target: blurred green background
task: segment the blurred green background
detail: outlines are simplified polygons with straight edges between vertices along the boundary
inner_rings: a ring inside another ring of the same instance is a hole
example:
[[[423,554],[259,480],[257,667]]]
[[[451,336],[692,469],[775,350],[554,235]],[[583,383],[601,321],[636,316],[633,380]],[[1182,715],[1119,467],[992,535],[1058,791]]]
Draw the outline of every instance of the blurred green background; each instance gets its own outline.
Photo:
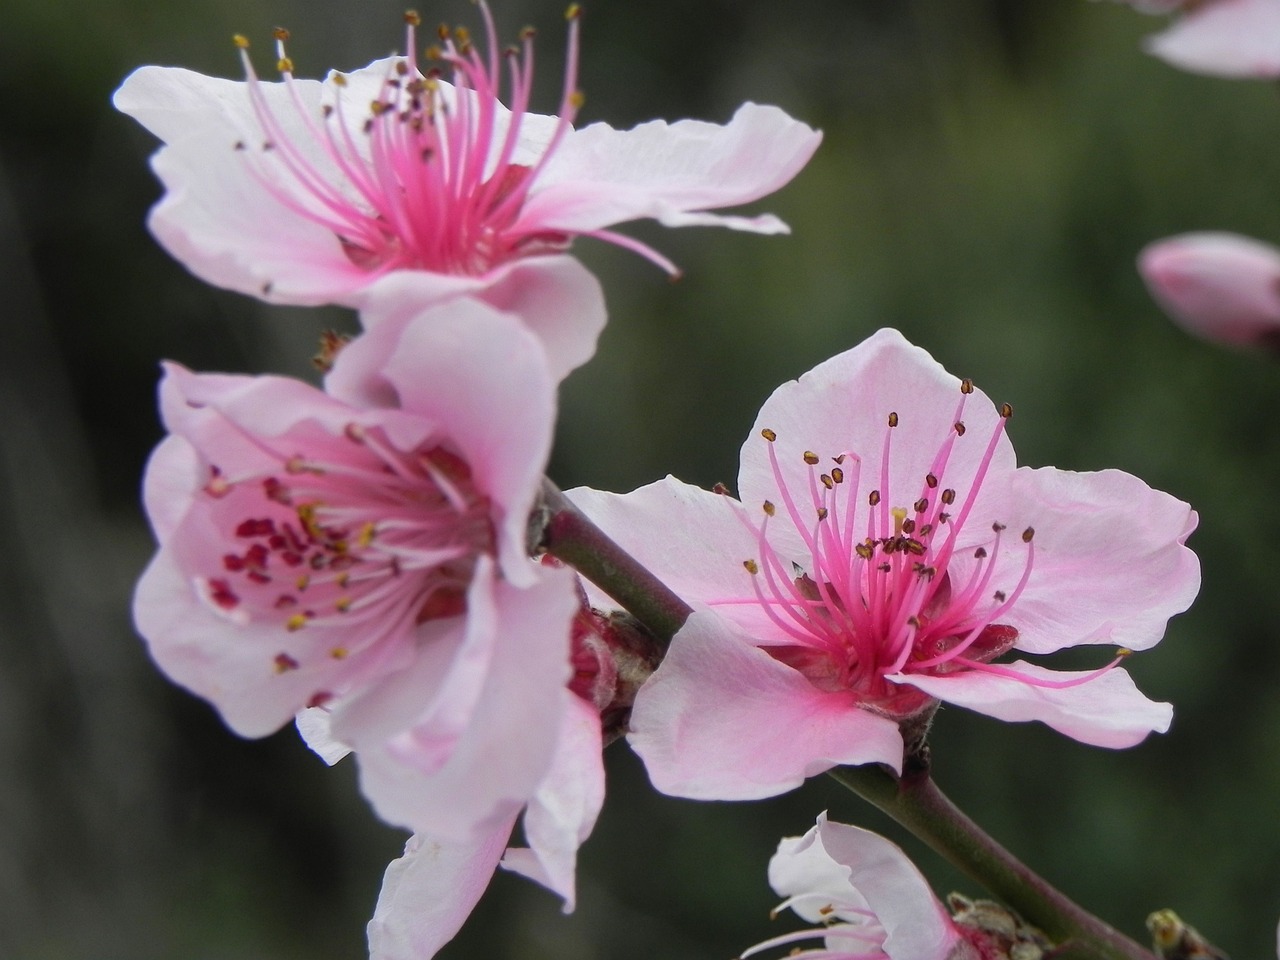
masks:
[[[822,150],[796,183],[761,205],[791,222],[792,238],[628,227],[685,268],[678,284],[626,252],[582,242],[576,251],[605,281],[612,316],[595,361],[567,380],[553,478],[623,491],[670,472],[701,485],[735,478],[737,450],[760,402],[781,382],[889,324],[1018,411],[1010,429],[1023,463],[1081,469],[1120,467],[1193,503],[1202,520],[1191,542],[1205,564],[1202,597],[1157,650],[1130,661],[1144,690],[1177,706],[1173,731],[1121,754],[1086,748],[1036,725],[1008,725],[947,709],[934,728],[938,780],[957,800],[1044,875],[1134,937],[1150,909],[1172,906],[1239,959],[1271,956],[1280,904],[1280,503],[1280,371],[1264,357],[1223,352],[1182,336],[1147,298],[1132,263],[1143,244],[1172,232],[1219,227],[1280,241],[1280,99],[1274,87],[1185,76],[1140,53],[1139,38],[1160,24],[1117,5],[1071,0],[594,0],[584,22],[584,118],[626,126],[656,116],[724,120],[746,98],[778,104],[827,133]],[[0,39],[0,522],[0,957],[4,960],[337,960],[365,955],[363,927],[402,835],[377,824],[355,790],[353,769],[326,769],[287,732],[260,743],[235,739],[207,706],[166,684],[129,626],[128,594],[152,547],[138,509],[138,476],[160,433],[152,399],[161,356],[204,370],[311,372],[307,361],[324,326],[353,327],[345,312],[277,309],[200,284],[155,246],[142,222],[159,189],[144,164],[154,142],[108,105],[111,91],[135,65],[160,62],[238,77],[231,33],[246,32],[263,48],[276,23],[293,29],[291,52],[302,75],[361,65],[399,43],[401,3],[384,0],[225,0],[205,5],[144,0],[6,0]],[[610,800],[582,856],[578,913],[562,918],[553,896],[503,875],[445,958],[724,960],[791,922],[769,923],[765,864],[780,835],[804,832],[820,810],[903,837],[825,777],[768,804],[697,804],[656,796],[624,744],[609,750]],[[541,27],[542,106],[554,105],[563,37],[560,0],[494,0],[506,37],[528,21]],[[907,841],[938,891],[981,892]],[[477,21],[468,3],[448,0],[421,7],[426,20]]]

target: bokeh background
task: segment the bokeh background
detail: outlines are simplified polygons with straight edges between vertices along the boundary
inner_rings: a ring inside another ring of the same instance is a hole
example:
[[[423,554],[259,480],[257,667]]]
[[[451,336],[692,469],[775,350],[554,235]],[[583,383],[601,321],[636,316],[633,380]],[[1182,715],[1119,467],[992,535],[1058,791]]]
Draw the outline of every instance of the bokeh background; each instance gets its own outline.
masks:
[[[1070,0],[593,0],[584,23],[584,120],[725,119],[746,98],[779,104],[827,133],[821,152],[794,184],[765,203],[795,228],[790,239],[633,227],[686,270],[676,285],[636,256],[584,242],[577,251],[605,281],[612,315],[596,359],[566,382],[553,478],[622,491],[669,473],[703,485],[735,478],[737,450],[760,402],[778,384],[889,324],[1017,410],[1010,429],[1024,464],[1126,469],[1196,505],[1202,521],[1192,543],[1204,562],[1203,594],[1157,649],[1130,662],[1143,688],[1178,708],[1173,731],[1121,754],[1086,748],[1036,725],[1007,725],[947,709],[934,732],[938,781],[1002,840],[1087,906],[1140,939],[1147,911],[1172,906],[1240,959],[1271,956],[1280,908],[1280,443],[1280,368],[1264,357],[1224,352],[1185,337],[1148,301],[1132,262],[1146,241],[1186,229],[1223,228],[1280,241],[1280,97],[1273,86],[1185,76],[1140,53],[1140,37],[1160,25],[1119,5]],[[209,708],[162,679],[129,626],[130,587],[152,549],[138,506],[138,476],[160,432],[153,404],[158,359],[169,356],[202,370],[311,372],[307,360],[323,327],[354,328],[347,313],[273,308],[198,283],[154,244],[142,223],[159,190],[144,163],[154,142],[108,104],[111,91],[135,65],[160,62],[238,77],[231,33],[248,33],[265,57],[271,26],[288,25],[300,74],[361,65],[399,43],[401,3],[388,0],[220,0],[209,5],[143,0],[6,0],[0,34],[0,886],[0,959],[26,960],[349,960],[360,957],[382,870],[404,838],[373,820],[345,763],[329,771],[288,732],[258,743],[232,737]],[[566,919],[551,895],[504,874],[444,957],[504,960],[723,960],[790,923],[769,920],[765,864],[780,835],[804,832],[819,812],[902,835],[825,777],[768,804],[699,804],[658,797],[621,743],[609,749],[610,798],[582,857],[579,911]],[[555,104],[562,37],[561,0],[494,0],[506,36],[537,23],[545,109]],[[979,890],[906,840],[939,892]],[[462,0],[432,0],[426,20],[477,20]]]

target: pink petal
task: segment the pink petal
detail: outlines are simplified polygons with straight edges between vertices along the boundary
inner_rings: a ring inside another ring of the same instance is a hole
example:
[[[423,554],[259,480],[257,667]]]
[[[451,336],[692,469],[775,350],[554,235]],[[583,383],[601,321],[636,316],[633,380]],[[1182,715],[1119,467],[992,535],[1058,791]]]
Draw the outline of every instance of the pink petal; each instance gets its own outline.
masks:
[[[897,330],[883,328],[855,347],[819,364],[799,379],[781,384],[763,405],[742,448],[739,484],[742,501],[752,510],[759,510],[762,500],[777,500],[778,486],[769,458],[769,444],[760,435],[765,427],[777,433],[773,447],[788,489],[807,491],[810,480],[803,453],[813,450],[829,468],[833,457],[851,452],[861,459],[859,507],[865,504],[867,493],[881,486],[881,468],[889,414],[897,412],[899,426],[893,430],[888,487],[907,504],[919,496],[923,479],[952,426],[960,397],[960,379],[950,374],[924,350],[909,344]],[[972,482],[999,416],[996,409],[979,389],[969,395],[964,414],[966,434],[955,443],[945,474],[946,483],[964,495]],[[1004,482],[1016,464],[1013,449],[1006,435],[1001,437],[974,509],[973,526],[987,534],[1005,496]],[[808,555],[799,536],[787,522],[773,525],[769,539],[783,556],[800,557]],[[851,484],[857,468],[851,460],[842,466]]]
[[[764,233],[784,232],[787,228],[774,217],[720,217],[702,211],[748,203],[777,190],[791,180],[807,162],[821,141],[821,134],[775,107],[746,103],[725,126],[698,121],[652,121],[622,132],[599,122],[572,133],[553,157],[521,215],[521,221],[544,229],[586,232],[649,216],[668,226],[717,225]]]
[[[406,844],[404,855],[388,866],[372,920],[367,924],[371,960],[428,960],[458,932],[488,885],[515,820],[510,818],[491,832],[475,840],[455,842],[416,833]]]
[[[1089,681],[1066,687],[1037,686],[1034,681],[1062,682],[1089,675],[1085,672],[1055,671],[1020,661],[999,665],[1001,670],[1031,678],[1032,682],[976,670],[943,676],[900,675],[890,679],[912,685],[934,697],[1003,720],[1017,722],[1037,720],[1081,742],[1109,748],[1124,748],[1140,743],[1150,732],[1166,732],[1172,720],[1172,707],[1166,703],[1151,701],[1138,691],[1127,671],[1116,667]]]
[[[1023,467],[1016,472],[1006,516],[1012,530],[1035,524],[1033,574],[1015,606],[1000,621],[1019,629],[1017,649],[1041,654],[1081,643],[1108,643],[1137,650],[1152,648],[1162,637],[1170,617],[1187,609],[1200,590],[1199,559],[1184,545],[1198,518],[1186,503],[1150,487],[1137,478],[1117,470],[1084,473]],[[1018,541],[1010,549],[1026,549]]]
[[[741,564],[759,553],[755,538],[735,513],[740,509],[733,499],[711,493],[670,476],[621,496],[584,487],[567,491],[567,495],[591,520],[679,596],[715,607],[717,612],[751,631],[754,627],[767,637],[774,632],[773,624],[756,604],[750,577]],[[681,530],[697,535],[672,535],[673,524]]]
[[[600,716],[594,707],[577,697],[571,697],[551,768],[526,809],[523,824],[525,836],[530,848],[513,848],[508,850],[500,865],[544,885],[564,898],[564,913],[572,912],[575,905],[575,882],[577,851],[592,830],[603,803],[605,789]]]
[[[1194,72],[1232,78],[1272,78],[1280,76],[1280,3],[1275,0],[1209,0],[1202,5],[1186,13],[1164,31],[1148,39],[1145,45],[1148,52],[1179,68]]]
[[[639,692],[632,716],[629,741],[644,761],[654,786],[664,793],[696,799],[746,800],[777,795],[798,786],[807,778],[841,764],[883,763],[900,770],[903,745],[896,723],[858,708],[850,695],[822,693],[800,674],[757,648],[725,620],[706,610],[697,610],[676,636],[661,666]]]
[[[1217,343],[1275,348],[1280,339],[1280,248],[1235,234],[1206,232],[1185,234],[1152,243],[1139,254],[1138,267],[1153,297],[1175,322],[1192,334]]]
[[[383,818],[392,823],[459,840],[496,825],[503,816],[513,815],[531,798],[552,764],[568,693],[570,622],[579,604],[570,571],[540,568],[538,582],[522,590],[501,581],[491,584],[491,605],[475,590],[469,597],[466,646],[476,644],[488,650],[473,660],[463,650],[445,672],[438,664],[406,670],[357,700],[334,707],[334,735],[354,747],[360,760],[362,789]],[[467,715],[465,730],[454,722]],[[483,678],[468,674],[484,669]]]

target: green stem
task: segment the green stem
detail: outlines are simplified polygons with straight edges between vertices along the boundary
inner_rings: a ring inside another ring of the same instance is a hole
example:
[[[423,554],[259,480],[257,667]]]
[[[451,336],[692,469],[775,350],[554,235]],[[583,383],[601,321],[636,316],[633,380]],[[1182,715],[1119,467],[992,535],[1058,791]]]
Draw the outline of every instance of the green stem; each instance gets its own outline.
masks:
[[[983,886],[1060,946],[1054,957],[1076,957],[1097,960],[1158,960],[1155,955],[1082,908],[1022,863],[952,803],[938,788],[929,774],[927,754],[909,757],[903,777],[898,779],[881,766],[840,767],[830,771],[833,777],[899,822],[965,874]]]
[[[665,647],[692,612],[692,608],[588,519],[550,480],[544,480],[541,498],[531,517],[530,541],[532,546],[566,563],[608,594],[658,638]]]

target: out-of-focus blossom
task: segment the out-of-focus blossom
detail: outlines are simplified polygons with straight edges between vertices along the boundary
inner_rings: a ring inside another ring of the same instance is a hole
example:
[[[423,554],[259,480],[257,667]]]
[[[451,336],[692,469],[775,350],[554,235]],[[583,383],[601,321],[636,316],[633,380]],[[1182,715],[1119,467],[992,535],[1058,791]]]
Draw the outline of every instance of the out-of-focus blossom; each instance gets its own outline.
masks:
[[[742,960],[771,949],[786,947],[805,960],[947,960],[978,956],[932,892],[927,882],[898,846],[873,833],[853,826],[830,822],[824,813],[803,837],[783,838],[769,865],[769,882],[778,895],[786,898],[776,912],[788,907],[807,922],[820,926],[774,937],[743,952]],[[801,947],[818,940],[822,946]]]
[[[1146,13],[1182,12],[1175,22],[1163,31],[1148,38],[1144,45],[1147,51],[1176,67],[1193,72],[1230,78],[1265,79],[1280,77],[1280,0],[1130,0],[1130,5]]]
[[[564,87],[557,116],[532,114],[532,30],[523,34],[520,47],[501,53],[487,4],[480,3],[489,50],[483,51],[464,30],[443,32],[424,69],[416,60],[416,15],[409,14],[405,53],[348,74],[331,73],[324,82],[296,78],[284,47],[285,31],[277,31],[279,83],[259,80],[240,37],[247,81],[237,83],[176,68],[142,67],[115,94],[115,103],[165,142],[152,164],[168,192],[151,213],[150,228],[170,252],[206,281],[279,303],[363,305],[371,288],[392,277],[420,308],[465,292],[517,313],[548,342],[553,370],[560,376],[589,357],[606,315],[597,282],[578,262],[563,255],[575,237],[590,236],[636,251],[672,273],[676,268],[657,251],[609,228],[625,221],[651,217],[668,226],[717,225],[762,233],[785,232],[786,226],[774,216],[724,216],[709,210],[751,202],[785,185],[810,158],[822,136],[774,107],[745,104],[725,126],[694,121],[652,122],[621,132],[599,123],[577,130],[578,13],[572,6]],[[561,306],[521,300],[529,283],[557,287]]]
[[[1157,644],[1170,616],[1187,608],[1199,588],[1199,563],[1183,543],[1197,522],[1189,506],[1118,470],[1088,473],[1018,467],[1005,428],[1012,409],[996,407],[967,381],[960,381],[895,331],[886,330],[780,388],[767,400],[741,453],[740,502],[668,478],[622,497],[581,489],[570,495],[592,519],[696,609],[637,698],[629,737],[660,791],[697,798],[748,799],[774,795],[836,764],[884,763],[899,770],[905,742],[921,735],[939,700],[1012,721],[1038,720],[1085,743],[1123,748],[1169,726],[1172,708],[1143,697],[1119,662],[1125,654]],[[1121,655],[1094,671],[1057,671],[1004,655],[1015,652],[1036,656],[1083,644],[1116,644]]]
[[[195,374],[170,364],[161,388],[162,413],[169,432],[148,466],[144,498],[160,547],[135,593],[135,620],[157,663],[172,679],[214,703],[232,729],[250,737],[270,733],[307,706],[329,706],[334,738],[361,753],[362,785],[383,816],[394,823],[469,840],[514,816],[548,774],[570,692],[570,627],[579,603],[571,572],[538,566],[525,555],[526,525],[551,443],[555,385],[537,340],[516,318],[468,300],[425,311],[401,329],[391,350],[379,343],[377,329],[349,346],[337,358],[335,374],[366,350],[387,354],[380,381],[396,406],[372,407],[285,378]]]
[[[1260,241],[1230,233],[1206,232],[1184,234],[1155,242],[1144,249],[1138,257],[1139,270],[1156,302],[1185,330],[1207,340],[1228,344],[1280,350],[1280,249]]]

